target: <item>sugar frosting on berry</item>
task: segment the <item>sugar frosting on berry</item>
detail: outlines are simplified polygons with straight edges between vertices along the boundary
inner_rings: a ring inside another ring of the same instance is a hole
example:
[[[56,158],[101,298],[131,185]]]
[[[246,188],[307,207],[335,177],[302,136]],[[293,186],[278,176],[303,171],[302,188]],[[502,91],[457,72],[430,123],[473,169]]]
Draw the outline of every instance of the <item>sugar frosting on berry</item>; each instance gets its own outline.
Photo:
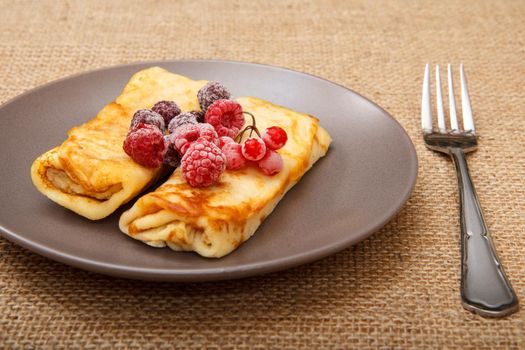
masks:
[[[175,101],[168,101],[164,100],[156,103],[151,109],[153,111],[157,113],[163,117],[166,126],[167,125],[168,125],[173,118],[181,113],[181,109],[180,108]]]
[[[168,125],[168,130],[170,133],[174,133],[176,129],[186,124],[198,124],[199,122],[194,112],[185,112],[178,115],[171,120]]]
[[[175,130],[173,134],[173,141],[177,150],[178,150],[181,155],[185,154],[187,149],[191,146],[191,144],[201,138],[218,146],[219,142],[218,136],[213,127],[209,124],[202,123],[200,124],[186,124]]]
[[[207,110],[205,116],[205,122],[210,124],[216,129],[218,136],[227,136],[233,138],[237,136],[245,121],[242,108],[240,104],[231,100],[220,99],[215,101]]]
[[[130,130],[136,128],[138,124],[142,123],[144,124],[148,124],[152,125],[156,127],[163,133],[165,129],[165,124],[164,120],[161,115],[151,110],[147,109],[140,109],[135,112],[133,116],[131,121]]]
[[[226,166],[226,159],[223,153],[216,144],[200,138],[198,141],[192,143],[183,157],[181,163],[181,168],[182,176],[190,186],[197,187],[207,187],[216,183],[224,171]]]
[[[247,159],[243,155],[241,150],[242,146],[238,143],[234,142],[229,142],[231,143],[227,143],[221,148],[226,158],[227,162],[227,169],[231,170],[235,170],[243,168],[247,163]]]
[[[203,111],[206,112],[209,106],[217,100],[222,99],[230,99],[231,95],[228,89],[223,85],[221,83],[212,81],[213,82],[209,82],[199,90],[197,95],[200,106]]]

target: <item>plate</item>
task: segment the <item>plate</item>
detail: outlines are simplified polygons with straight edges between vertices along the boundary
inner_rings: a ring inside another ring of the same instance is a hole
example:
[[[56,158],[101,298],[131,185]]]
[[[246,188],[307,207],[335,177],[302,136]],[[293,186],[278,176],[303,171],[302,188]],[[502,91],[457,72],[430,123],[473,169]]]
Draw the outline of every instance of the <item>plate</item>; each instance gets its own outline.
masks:
[[[57,261],[83,269],[114,276],[138,279],[172,281],[201,281],[239,278],[277,271],[313,261],[337,252],[364,239],[387,223],[408,200],[417,177],[417,157],[412,143],[405,131],[385,110],[358,94],[342,86],[314,76],[278,67],[249,63],[225,61],[160,61],[136,63],[97,70],[62,79],[29,91],[0,107],[0,145],[3,161],[0,170],[0,230],[6,238],[32,251]],[[89,120],[105,105],[118,96],[132,74],[142,69],[156,65],[195,79],[217,80],[229,87],[234,96],[255,96],[317,117],[334,139],[326,157],[320,160],[284,198],[251,238],[231,254],[220,259],[207,259],[190,252],[178,252],[150,247],[121,233],[118,227],[119,216],[132,202],[102,221],[90,221],[50,201],[33,187],[30,177],[30,166],[37,156],[63,142],[68,129]]]

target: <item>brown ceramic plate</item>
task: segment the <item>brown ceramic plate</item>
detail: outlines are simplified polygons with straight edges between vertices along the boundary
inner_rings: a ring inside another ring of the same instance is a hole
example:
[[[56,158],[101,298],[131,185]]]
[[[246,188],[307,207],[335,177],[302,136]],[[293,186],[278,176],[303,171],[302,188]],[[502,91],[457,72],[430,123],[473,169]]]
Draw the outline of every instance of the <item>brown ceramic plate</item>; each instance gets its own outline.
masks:
[[[342,250],[364,239],[388,222],[408,200],[417,177],[417,159],[413,144],[401,126],[383,109],[351,90],[314,76],[281,68],[249,63],[218,61],[163,61],[130,64],[98,70],[63,79],[32,90],[0,107],[0,147],[2,154],[0,197],[0,230],[6,238],[28,249],[52,259],[84,269],[115,276],[140,279],[176,281],[200,281],[237,278],[280,270],[310,262]],[[230,88],[235,96],[247,95],[256,96],[290,108],[316,116],[333,137],[333,143],[327,156],[319,161],[285,197],[260,227],[252,238],[231,254],[220,259],[206,259],[194,254],[153,248],[125,236],[118,229],[119,216],[131,203],[103,220],[93,222],[57,205],[42,195],[33,187],[30,177],[30,165],[37,156],[62,142],[68,129],[89,120],[105,105],[117,96],[132,74],[153,64],[195,79],[219,80]]]

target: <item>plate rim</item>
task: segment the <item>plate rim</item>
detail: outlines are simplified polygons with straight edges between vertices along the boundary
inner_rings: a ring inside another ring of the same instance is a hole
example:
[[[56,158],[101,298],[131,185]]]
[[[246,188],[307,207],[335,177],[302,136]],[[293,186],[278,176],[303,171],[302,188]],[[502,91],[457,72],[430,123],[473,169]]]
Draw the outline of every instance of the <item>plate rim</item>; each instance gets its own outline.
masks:
[[[65,81],[94,73],[141,65],[159,65],[188,63],[193,64],[215,63],[238,64],[248,66],[257,66],[310,77],[338,87],[365,100],[391,119],[396,127],[404,137],[411,160],[408,179],[408,186],[392,207],[394,209],[386,213],[376,224],[369,224],[347,239],[342,240],[300,253],[271,260],[227,267],[210,267],[193,270],[172,268],[153,268],[133,267],[87,259],[37,243],[15,232],[9,230],[0,223],[0,234],[8,240],[26,249],[55,261],[81,269],[116,277],[147,280],[189,282],[235,279],[280,271],[316,261],[325,257],[332,255],[368,238],[394,218],[403,208],[413,193],[417,181],[419,164],[416,150],[411,138],[403,127],[389,112],[373,101],[348,87],[313,74],[279,66],[253,62],[218,59],[176,59],[172,60],[155,60],[137,61],[98,68],[77,73],[53,80],[29,89],[1,104],[0,110],[30,94]]]

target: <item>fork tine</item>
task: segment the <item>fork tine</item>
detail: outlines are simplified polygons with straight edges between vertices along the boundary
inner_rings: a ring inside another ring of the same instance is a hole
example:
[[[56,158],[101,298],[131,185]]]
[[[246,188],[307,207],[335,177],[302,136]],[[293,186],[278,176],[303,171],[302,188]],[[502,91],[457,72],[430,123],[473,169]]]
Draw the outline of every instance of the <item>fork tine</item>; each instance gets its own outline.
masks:
[[[439,65],[436,65],[436,100],[438,119],[438,127],[441,132],[445,131],[446,129],[444,111],[442,96],[441,80],[440,75],[440,69]]]
[[[451,130],[455,131],[459,131],[459,127],[456,113],[456,109],[452,76],[452,73],[451,64],[448,64],[447,68],[448,72],[448,79],[449,101],[449,111]]]
[[[425,67],[424,77],[423,84],[422,93],[421,116],[422,128],[424,132],[428,132],[432,131],[432,118],[431,105],[430,94],[429,71],[429,64],[427,63]]]
[[[464,67],[462,63],[460,66],[461,94],[461,100],[462,108],[463,124],[465,132],[471,131],[474,132],[475,130],[471,105],[469,97],[466,77],[464,71]]]

